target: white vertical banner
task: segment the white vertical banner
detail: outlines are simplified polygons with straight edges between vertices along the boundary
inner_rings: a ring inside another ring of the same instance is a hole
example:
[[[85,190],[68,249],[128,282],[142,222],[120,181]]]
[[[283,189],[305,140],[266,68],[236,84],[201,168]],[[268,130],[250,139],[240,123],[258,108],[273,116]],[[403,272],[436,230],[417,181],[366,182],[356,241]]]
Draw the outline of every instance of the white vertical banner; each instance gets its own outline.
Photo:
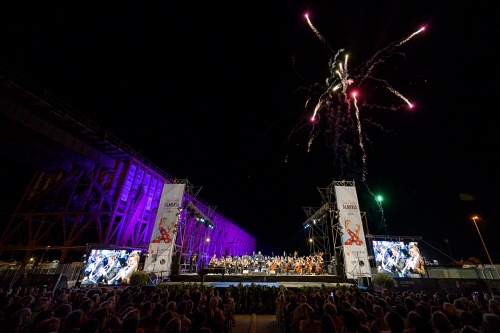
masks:
[[[177,232],[181,206],[184,194],[185,184],[164,184],[154,226],[148,251],[148,256],[145,261],[144,270],[154,272],[165,272],[170,270]]]
[[[339,222],[341,226],[342,234],[342,243],[344,254],[344,261],[346,274],[347,278],[356,278],[370,275],[370,268],[366,243],[356,190],[354,186],[335,186],[336,199],[339,210]]]

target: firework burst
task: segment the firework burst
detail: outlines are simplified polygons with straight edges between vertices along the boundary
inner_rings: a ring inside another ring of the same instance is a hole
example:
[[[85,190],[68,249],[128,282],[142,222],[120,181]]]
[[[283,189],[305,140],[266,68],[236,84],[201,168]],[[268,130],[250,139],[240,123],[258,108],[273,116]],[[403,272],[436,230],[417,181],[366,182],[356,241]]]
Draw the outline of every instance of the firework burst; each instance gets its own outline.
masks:
[[[334,53],[325,38],[313,25],[307,13],[305,17],[310,27],[317,37],[334,55],[328,63],[330,74],[324,85],[314,85],[321,88],[317,95],[310,119],[312,126],[308,142],[308,153],[311,149],[314,141],[318,136],[318,132],[323,131],[327,141],[327,145],[334,153],[335,164],[340,167],[341,174],[365,182],[367,177],[367,156],[364,143],[369,140],[362,126],[363,121],[361,108],[373,108],[397,110],[407,108],[413,108],[413,104],[401,93],[388,83],[386,79],[375,76],[375,69],[394,55],[396,49],[409,41],[425,29],[422,28],[403,38],[390,44],[377,52],[370,58],[355,68],[352,72],[348,70],[349,56],[343,48]],[[400,101],[400,105],[385,106],[362,98],[368,90],[386,91]],[[309,99],[306,107],[307,109],[313,99]],[[366,118],[366,123],[374,124]],[[379,124],[375,125],[383,129]]]
[[[308,116],[310,129],[307,151],[311,151],[314,142],[322,132],[327,146],[333,153],[335,171],[339,173],[340,178],[347,179],[361,180],[369,196],[375,197],[366,182],[367,176],[367,164],[368,158],[364,144],[371,141],[363,130],[363,124],[385,131],[383,126],[363,116],[363,110],[367,108],[375,109],[396,110],[410,109],[415,106],[402,93],[397,90],[384,78],[378,77],[376,73],[381,72],[376,68],[396,55],[403,55],[395,50],[426,29],[422,28],[401,39],[391,43],[384,48],[376,52],[373,56],[350,71],[349,66],[349,57],[346,50],[342,48],[335,52],[330,46],[327,41],[311,22],[308,13],[305,17],[309,26],[323,45],[334,54],[328,62],[329,74],[324,84],[315,84],[309,90],[314,97],[309,97],[306,104],[306,108],[312,115]],[[386,230],[385,218],[381,202],[375,200],[378,204],[378,208],[381,215],[382,229]],[[397,104],[385,105],[379,101],[390,101],[395,100]],[[393,97],[380,96],[382,91]]]

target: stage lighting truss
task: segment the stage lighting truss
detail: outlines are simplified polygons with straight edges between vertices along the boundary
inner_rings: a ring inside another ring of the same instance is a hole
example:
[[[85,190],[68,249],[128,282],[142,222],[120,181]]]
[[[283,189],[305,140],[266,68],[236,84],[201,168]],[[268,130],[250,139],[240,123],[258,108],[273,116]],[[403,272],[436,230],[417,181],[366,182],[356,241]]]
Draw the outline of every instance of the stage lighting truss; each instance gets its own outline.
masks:
[[[199,224],[204,224],[206,228],[214,229],[214,224],[212,220],[204,213],[199,209],[190,201],[184,201],[183,206],[183,210],[187,210],[189,219],[190,218],[195,218],[197,222],[201,223]]]

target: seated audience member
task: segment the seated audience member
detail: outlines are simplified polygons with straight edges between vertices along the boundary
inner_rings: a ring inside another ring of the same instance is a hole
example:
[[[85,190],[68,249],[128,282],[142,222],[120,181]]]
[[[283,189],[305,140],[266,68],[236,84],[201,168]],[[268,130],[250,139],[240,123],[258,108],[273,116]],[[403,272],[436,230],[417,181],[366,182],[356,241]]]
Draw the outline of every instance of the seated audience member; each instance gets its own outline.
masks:
[[[496,333],[500,332],[500,316],[490,313],[488,313],[483,316],[483,321],[482,332],[485,333]]]

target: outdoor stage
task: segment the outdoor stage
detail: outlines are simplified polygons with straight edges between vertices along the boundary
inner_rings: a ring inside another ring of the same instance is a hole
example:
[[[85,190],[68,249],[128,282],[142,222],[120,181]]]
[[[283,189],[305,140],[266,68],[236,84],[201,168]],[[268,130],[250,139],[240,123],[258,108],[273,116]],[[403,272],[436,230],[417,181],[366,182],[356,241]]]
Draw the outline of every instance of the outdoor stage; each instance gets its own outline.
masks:
[[[219,274],[209,273],[202,276],[196,273],[190,273],[172,274],[169,276],[170,282],[177,283],[181,282],[188,283],[202,283],[219,287],[223,287],[231,285],[237,285],[241,282],[243,285],[256,284],[263,284],[276,287],[283,286],[289,288],[308,286],[319,286],[334,287],[340,284],[358,284],[353,280],[348,280],[342,276],[322,274],[323,275],[268,275],[258,272],[252,272],[248,274]]]

